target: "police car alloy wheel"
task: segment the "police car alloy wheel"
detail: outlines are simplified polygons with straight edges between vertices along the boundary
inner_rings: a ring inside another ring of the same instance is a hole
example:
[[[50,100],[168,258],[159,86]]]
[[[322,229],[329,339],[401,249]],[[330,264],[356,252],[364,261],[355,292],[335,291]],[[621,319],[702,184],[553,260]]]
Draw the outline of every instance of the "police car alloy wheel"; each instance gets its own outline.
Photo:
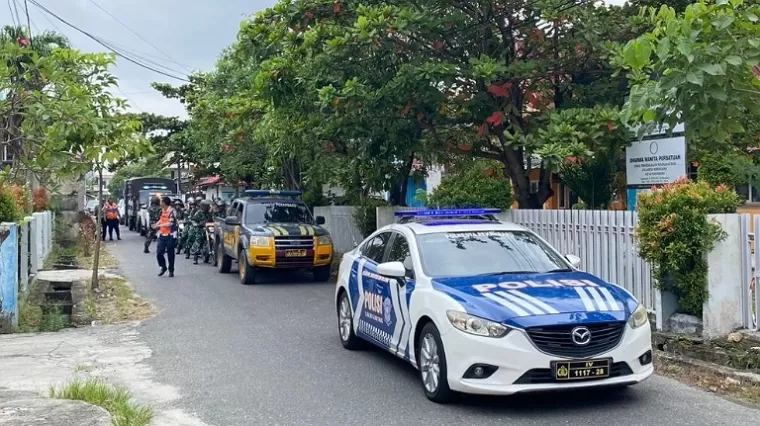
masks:
[[[337,309],[338,319],[338,330],[342,345],[347,349],[352,350],[358,349],[362,346],[362,342],[355,334],[353,328],[353,316],[350,302],[346,293],[345,292],[340,295]]]
[[[432,401],[441,403],[449,401],[453,394],[449,387],[447,376],[446,359],[445,354],[439,332],[433,323],[428,323],[423,328],[419,342],[417,351],[419,363],[419,369],[420,377],[426,396]]]

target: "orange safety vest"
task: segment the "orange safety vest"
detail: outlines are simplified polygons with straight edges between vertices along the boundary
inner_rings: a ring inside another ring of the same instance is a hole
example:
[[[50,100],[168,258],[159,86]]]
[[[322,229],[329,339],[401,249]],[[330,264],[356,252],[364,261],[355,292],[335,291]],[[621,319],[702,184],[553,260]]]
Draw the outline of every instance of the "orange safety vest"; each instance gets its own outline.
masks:
[[[112,220],[117,219],[118,219],[118,206],[115,204],[107,204],[106,207],[106,219]]]
[[[158,231],[161,236],[170,236],[173,232],[173,227],[167,226],[162,225],[168,224],[173,213],[173,209],[170,207],[165,210],[162,210],[159,220],[159,229]]]

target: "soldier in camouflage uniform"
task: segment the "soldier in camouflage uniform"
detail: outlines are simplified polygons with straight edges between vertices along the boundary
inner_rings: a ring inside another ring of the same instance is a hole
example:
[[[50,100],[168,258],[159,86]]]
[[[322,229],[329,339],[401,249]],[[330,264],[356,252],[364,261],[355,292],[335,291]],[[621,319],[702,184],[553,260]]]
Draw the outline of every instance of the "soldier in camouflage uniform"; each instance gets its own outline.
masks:
[[[226,218],[226,212],[227,208],[226,203],[224,199],[217,199],[216,204],[217,204],[217,208],[216,217],[223,219]]]
[[[210,203],[205,200],[201,200],[199,209],[192,215],[192,230],[193,234],[192,239],[193,241],[191,249],[191,253],[194,258],[193,263],[198,265],[198,259],[202,249],[207,244],[205,232],[205,224],[209,222],[213,222],[213,217],[210,211]]]
[[[187,203],[188,203],[188,207],[183,216],[184,230],[183,234],[181,238],[181,244],[185,254],[185,258],[188,259],[190,258],[190,249],[193,243],[193,232],[192,217],[195,213],[197,211],[197,207],[193,198],[188,198]]]
[[[160,201],[158,197],[152,197],[150,201],[150,206],[148,207],[149,223],[150,227],[154,224],[159,220],[161,213]],[[150,228],[146,232],[146,240],[144,246],[144,253],[150,253],[149,248],[151,242],[157,239],[156,231]]]
[[[181,223],[184,221],[185,214],[184,205],[181,200],[178,199],[174,201],[173,206],[177,220]],[[181,253],[182,231],[178,229],[177,241],[175,251],[176,255]]]

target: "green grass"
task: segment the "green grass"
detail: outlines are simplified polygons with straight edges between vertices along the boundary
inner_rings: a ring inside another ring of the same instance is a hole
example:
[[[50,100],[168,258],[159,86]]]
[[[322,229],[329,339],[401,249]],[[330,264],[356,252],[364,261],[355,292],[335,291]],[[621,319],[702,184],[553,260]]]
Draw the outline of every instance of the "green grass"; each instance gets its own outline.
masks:
[[[131,395],[126,389],[113,386],[100,379],[91,379],[86,381],[75,381],[60,388],[51,387],[50,396],[54,398],[83,401],[103,408],[111,414],[113,426],[146,426],[150,424],[154,416],[153,411],[150,407],[141,406],[133,402]]]

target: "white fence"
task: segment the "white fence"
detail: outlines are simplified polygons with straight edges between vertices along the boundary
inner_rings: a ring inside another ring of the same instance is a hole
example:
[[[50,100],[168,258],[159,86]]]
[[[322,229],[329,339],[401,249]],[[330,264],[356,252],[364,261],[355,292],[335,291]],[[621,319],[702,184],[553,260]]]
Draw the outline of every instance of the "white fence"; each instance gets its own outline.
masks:
[[[330,233],[332,238],[335,251],[340,253],[344,253],[350,251],[364,239],[363,235],[355,223],[354,216],[355,206],[327,206],[323,207],[314,207],[314,216],[321,216],[325,217],[326,222],[324,226]]]

